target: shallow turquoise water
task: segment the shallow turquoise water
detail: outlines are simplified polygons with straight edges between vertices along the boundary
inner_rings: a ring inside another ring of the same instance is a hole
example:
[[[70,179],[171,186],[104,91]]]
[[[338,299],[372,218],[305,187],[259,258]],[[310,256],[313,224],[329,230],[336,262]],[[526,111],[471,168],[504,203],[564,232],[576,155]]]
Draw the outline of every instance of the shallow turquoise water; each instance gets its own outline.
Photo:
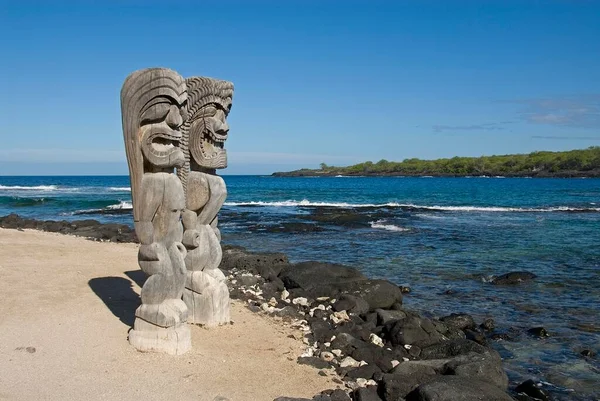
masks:
[[[367,274],[411,286],[412,292],[405,300],[406,306],[434,316],[460,311],[472,314],[479,320],[489,316],[495,318],[499,330],[509,332],[518,341],[501,341],[494,345],[506,359],[511,381],[516,382],[531,378],[546,381],[558,399],[594,399],[600,395],[600,365],[597,359],[586,360],[578,354],[583,349],[600,350],[600,179],[418,178],[389,177],[289,178],[261,176],[225,176],[230,195],[221,213],[220,224],[225,243],[244,245],[254,250],[286,252],[293,261],[316,260],[344,263],[361,268]],[[79,219],[84,218],[131,223],[129,182],[127,177],[0,177],[0,215],[16,212],[22,215],[44,219]],[[493,276],[516,270],[527,270],[539,276],[533,282],[515,287],[492,286],[488,281]],[[526,328],[543,325],[552,336],[538,341],[524,334]]]

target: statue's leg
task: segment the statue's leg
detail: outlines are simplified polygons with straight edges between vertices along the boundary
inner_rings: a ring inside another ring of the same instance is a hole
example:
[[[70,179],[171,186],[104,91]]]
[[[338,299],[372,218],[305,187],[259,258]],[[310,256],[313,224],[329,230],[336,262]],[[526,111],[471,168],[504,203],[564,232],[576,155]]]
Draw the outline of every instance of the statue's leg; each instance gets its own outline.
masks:
[[[136,318],[133,329],[129,334],[129,342],[141,351],[154,351],[175,354],[182,354],[191,348],[191,337],[189,328],[186,324],[187,318],[187,308],[185,304],[180,298],[185,281],[185,268],[181,244],[173,243],[167,252],[161,252],[158,260],[144,263],[145,270],[155,272],[155,274],[150,275],[143,286],[141,295],[142,304],[136,311]]]
[[[198,248],[189,250],[186,257],[187,277],[183,298],[189,310],[188,321],[191,323],[212,326],[229,323],[230,319],[229,312],[229,295],[224,274],[218,269],[222,256],[222,252],[220,244],[210,225],[199,225],[197,229],[198,233]]]

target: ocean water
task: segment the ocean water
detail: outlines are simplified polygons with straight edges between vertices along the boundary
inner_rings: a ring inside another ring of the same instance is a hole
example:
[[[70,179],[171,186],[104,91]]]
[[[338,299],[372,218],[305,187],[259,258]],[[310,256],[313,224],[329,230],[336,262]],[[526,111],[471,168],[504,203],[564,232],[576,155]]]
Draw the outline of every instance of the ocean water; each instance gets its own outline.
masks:
[[[479,323],[488,316],[495,319],[498,332],[507,334],[510,339],[492,342],[501,354],[513,385],[530,378],[541,381],[557,400],[594,400],[600,397],[600,357],[585,358],[579,353],[586,349],[600,354],[600,179],[571,179],[481,178],[348,177],[294,178],[262,176],[224,176],[230,194],[220,214],[220,225],[225,243],[245,246],[252,250],[285,252],[292,261],[316,260],[347,264],[358,268],[368,275],[410,286],[412,291],[405,299],[405,306],[433,317],[462,312],[472,314]],[[0,216],[14,212],[27,217],[68,220],[92,218],[105,222],[132,223],[130,190],[128,176],[104,177],[0,177]],[[514,286],[495,286],[489,282],[494,276],[523,269],[539,276],[530,283]],[[539,339],[529,336],[526,330],[541,325],[551,334],[549,338]]]

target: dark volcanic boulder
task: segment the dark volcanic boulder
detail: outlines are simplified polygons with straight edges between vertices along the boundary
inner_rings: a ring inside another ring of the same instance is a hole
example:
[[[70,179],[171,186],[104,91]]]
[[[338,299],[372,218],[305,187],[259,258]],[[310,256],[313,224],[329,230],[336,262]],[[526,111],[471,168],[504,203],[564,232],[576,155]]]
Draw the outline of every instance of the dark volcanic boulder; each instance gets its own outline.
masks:
[[[429,319],[415,315],[410,315],[407,318],[391,322],[386,329],[386,336],[394,346],[401,345],[409,345],[421,347],[427,347],[440,342],[443,338]]]
[[[369,304],[361,298],[351,295],[346,294],[342,294],[339,298],[336,303],[333,304],[333,310],[338,311],[346,310],[347,312],[354,313],[358,315],[366,314],[370,308]]]
[[[347,297],[341,305],[337,305],[335,309],[344,310],[356,308],[355,313],[364,313],[363,306],[356,298],[366,301],[371,311],[379,308],[386,309],[396,304],[402,304],[402,293],[400,288],[391,282],[384,280],[369,280],[357,270],[343,265],[314,262],[305,262],[284,267],[279,277],[292,294],[304,294],[311,298],[326,296],[333,297],[338,297],[342,300],[341,295],[346,294],[354,297],[354,303]]]
[[[407,401],[502,401],[514,401],[513,398],[497,387],[484,381],[462,377],[452,376],[437,376],[433,380],[421,385],[405,397]]]
[[[391,310],[377,309],[375,311],[377,315],[377,324],[383,326],[389,324],[394,321],[405,319],[407,315],[404,311],[400,310]]]
[[[529,379],[516,387],[515,391],[520,394],[525,394],[535,400],[547,401],[550,399],[546,393],[540,388],[541,384],[538,386],[533,380]]]
[[[327,296],[332,296],[340,292],[340,288],[346,284],[368,279],[357,270],[343,265],[317,262],[304,262],[284,267],[279,277],[288,289],[300,288],[310,293],[312,297]]]
[[[470,315],[462,313],[458,314],[453,314],[441,318],[440,320],[448,326],[453,327],[457,329],[464,330],[468,329],[475,330],[476,326],[474,319]]]
[[[395,304],[401,304],[403,296],[400,287],[386,280],[363,280],[365,281],[354,282],[342,287],[342,292],[364,299],[369,305],[371,311],[378,309],[387,309],[391,307]]]
[[[492,280],[491,283],[497,285],[512,285],[519,284],[523,282],[529,281],[537,277],[536,275],[530,272],[524,271],[518,271],[514,272],[510,272],[497,277]]]
[[[535,337],[540,338],[548,337],[550,336],[546,329],[543,327],[535,327],[527,330],[528,334],[529,334]]]
[[[0,217],[0,227],[5,228],[11,229],[22,228],[23,220],[20,216],[14,213],[4,216]]]
[[[25,219],[15,214],[11,214],[0,218],[0,227],[18,229],[18,228],[35,229],[51,232],[55,232],[79,236],[94,240],[109,240],[115,242],[138,242],[134,231],[130,226],[123,224],[110,223],[104,224],[92,219],[79,220],[70,222],[66,221],[57,221],[49,220],[45,221],[30,219]]]
[[[463,355],[474,352],[482,354],[490,350],[489,349],[473,341],[465,339],[455,339],[457,340],[446,341],[435,344],[422,349],[421,356],[422,359],[439,359],[450,358],[459,355]]]
[[[480,353],[472,352],[466,355],[462,355],[455,357],[444,365],[444,374],[449,375],[453,375],[476,379],[491,383],[505,392],[508,387],[508,378],[506,373],[503,368],[501,358],[497,352],[491,349],[484,353]]]
[[[360,388],[354,391],[353,396],[355,401],[382,401],[377,392],[375,388],[367,387],[365,388]]]
[[[386,400],[397,400],[405,397],[422,383],[427,381],[436,376],[436,372],[431,367],[423,365],[401,363],[388,374],[383,375],[382,386],[384,398]]]
[[[236,268],[236,269],[245,270],[259,275],[268,280],[275,279],[283,267],[288,264],[288,259],[286,255],[282,253],[251,253],[239,248],[228,248],[223,251],[223,257],[219,268],[226,271]]]

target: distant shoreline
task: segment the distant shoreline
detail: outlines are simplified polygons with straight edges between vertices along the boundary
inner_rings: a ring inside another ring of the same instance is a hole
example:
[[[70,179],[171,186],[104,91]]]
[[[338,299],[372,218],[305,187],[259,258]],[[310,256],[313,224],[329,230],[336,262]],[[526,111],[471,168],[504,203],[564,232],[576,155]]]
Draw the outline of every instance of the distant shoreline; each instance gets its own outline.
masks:
[[[427,177],[506,177],[549,178],[595,178],[600,177],[600,147],[595,146],[585,149],[556,152],[543,151],[526,154],[499,155],[475,157],[457,157],[432,160],[422,160],[417,158],[407,159],[400,162],[395,162],[382,159],[375,163],[368,161],[345,167],[331,166],[321,162],[320,169],[303,169],[286,172],[276,172],[271,175],[282,177],[318,176],[386,176]]]
[[[279,177],[370,177],[395,177],[438,178],[600,178],[600,170],[590,171],[570,171],[553,173],[547,172],[541,172],[534,174],[509,174],[487,175],[478,175],[466,174],[462,175],[456,174],[431,174],[427,173],[419,174],[411,174],[390,172],[382,173],[349,173],[325,172],[318,170],[312,170],[304,169],[285,172],[275,172],[270,176]]]

